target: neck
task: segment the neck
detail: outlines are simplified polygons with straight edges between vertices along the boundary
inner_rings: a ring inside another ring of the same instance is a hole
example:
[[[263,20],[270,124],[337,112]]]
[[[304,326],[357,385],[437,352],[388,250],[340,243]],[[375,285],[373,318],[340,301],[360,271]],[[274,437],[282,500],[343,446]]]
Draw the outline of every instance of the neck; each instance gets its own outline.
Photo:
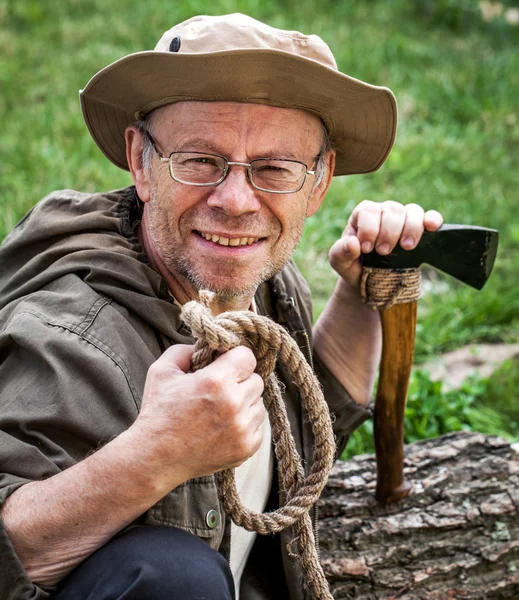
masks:
[[[136,230],[136,234],[139,241],[143,248],[147,258],[152,268],[161,275],[166,282],[171,293],[176,300],[182,305],[190,301],[199,299],[199,291],[187,278],[180,274],[172,271],[165,263],[160,252],[157,248],[154,242],[150,226],[148,214],[145,204],[141,221]],[[215,316],[228,311],[232,311],[249,310],[252,303],[253,295],[241,296],[224,296],[215,294],[210,306],[211,311]]]

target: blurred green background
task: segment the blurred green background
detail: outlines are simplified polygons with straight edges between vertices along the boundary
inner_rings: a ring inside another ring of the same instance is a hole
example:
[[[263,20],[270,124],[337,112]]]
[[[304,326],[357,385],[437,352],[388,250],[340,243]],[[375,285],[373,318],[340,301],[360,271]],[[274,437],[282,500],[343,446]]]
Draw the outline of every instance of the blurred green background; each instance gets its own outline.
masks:
[[[329,246],[339,236],[353,207],[363,199],[415,202],[442,211],[446,221],[487,226],[500,230],[500,248],[494,272],[485,289],[479,293],[429,269],[423,298],[420,302],[416,352],[417,366],[430,357],[471,342],[513,342],[519,338],[519,220],[517,215],[519,188],[519,52],[519,0],[496,3],[467,0],[368,0],[355,2],[328,0],[188,0],[181,2],[118,0],[0,0],[0,239],[36,201],[54,189],[72,188],[84,191],[100,191],[128,185],[131,177],[104,159],[84,127],[77,93],[98,70],[127,53],[152,48],[165,29],[196,14],[222,14],[241,11],[277,27],[318,34],[328,42],[343,73],[393,89],[401,109],[396,147],[384,167],[375,174],[336,179],[323,208],[309,221],[296,258],[314,290],[316,315],[321,310],[335,280],[326,260]],[[516,362],[510,361],[489,379],[473,376],[460,390],[445,392],[441,383],[433,383],[426,372],[417,369],[411,382],[406,435],[408,441],[468,427],[517,439],[519,435],[517,394],[519,374]],[[352,438],[349,454],[372,449],[368,423]]]

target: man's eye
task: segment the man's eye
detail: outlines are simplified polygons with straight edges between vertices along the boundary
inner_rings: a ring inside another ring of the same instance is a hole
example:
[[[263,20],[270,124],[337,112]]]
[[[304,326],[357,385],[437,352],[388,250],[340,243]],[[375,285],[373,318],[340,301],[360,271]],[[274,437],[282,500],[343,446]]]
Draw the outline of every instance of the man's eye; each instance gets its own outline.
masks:
[[[192,157],[188,158],[185,162],[185,164],[199,164],[215,166],[217,165],[216,159],[208,156],[203,156],[199,157]]]
[[[268,164],[264,165],[261,165],[256,167],[255,171],[262,173],[270,172],[277,173],[286,173],[290,172],[286,169],[278,165]]]

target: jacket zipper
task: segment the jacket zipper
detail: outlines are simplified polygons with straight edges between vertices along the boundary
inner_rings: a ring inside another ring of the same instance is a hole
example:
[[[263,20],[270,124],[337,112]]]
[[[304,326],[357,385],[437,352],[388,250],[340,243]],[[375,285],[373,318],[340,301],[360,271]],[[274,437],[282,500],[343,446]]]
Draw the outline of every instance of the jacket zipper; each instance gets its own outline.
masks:
[[[301,330],[301,335],[304,337],[305,343],[301,348],[301,349],[313,371],[314,371],[314,365],[312,355],[311,353],[310,342],[308,334],[304,329],[302,332]]]
[[[317,557],[320,561],[321,556],[320,554],[319,537],[318,524],[318,520],[319,506],[318,505],[319,499],[314,506],[314,534],[315,542]]]

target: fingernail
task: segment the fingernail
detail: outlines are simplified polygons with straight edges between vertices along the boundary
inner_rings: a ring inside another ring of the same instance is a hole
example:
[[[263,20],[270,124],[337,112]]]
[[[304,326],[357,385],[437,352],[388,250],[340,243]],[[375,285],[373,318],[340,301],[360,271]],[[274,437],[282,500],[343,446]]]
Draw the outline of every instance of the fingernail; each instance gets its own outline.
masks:
[[[381,254],[385,254],[389,253],[390,249],[390,245],[386,243],[384,243],[377,246],[377,252]]]
[[[372,248],[373,247],[371,242],[367,241],[363,241],[361,245],[361,249],[363,253],[367,253],[371,252]]]
[[[405,248],[409,248],[409,249],[413,248],[415,243],[413,237],[407,237],[402,240],[401,245]]]

